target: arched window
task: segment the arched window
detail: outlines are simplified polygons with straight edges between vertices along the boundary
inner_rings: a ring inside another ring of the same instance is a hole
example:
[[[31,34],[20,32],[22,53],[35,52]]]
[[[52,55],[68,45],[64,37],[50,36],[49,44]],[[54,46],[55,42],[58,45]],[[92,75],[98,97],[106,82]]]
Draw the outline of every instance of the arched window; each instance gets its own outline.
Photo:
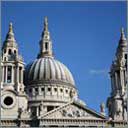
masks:
[[[42,93],[44,91],[44,87],[42,87],[41,89]]]
[[[14,54],[16,54],[16,50],[14,50]]]
[[[4,53],[6,53],[6,49],[4,49]]]
[[[49,86],[48,89],[49,93],[51,90],[51,88]]]
[[[9,55],[13,54],[12,53],[11,49],[9,49],[8,52]]]
[[[57,88],[54,88],[54,91],[57,92]]]
[[[60,90],[61,94],[63,91],[62,87]]]
[[[45,49],[48,50],[48,42],[46,42],[45,45]]]

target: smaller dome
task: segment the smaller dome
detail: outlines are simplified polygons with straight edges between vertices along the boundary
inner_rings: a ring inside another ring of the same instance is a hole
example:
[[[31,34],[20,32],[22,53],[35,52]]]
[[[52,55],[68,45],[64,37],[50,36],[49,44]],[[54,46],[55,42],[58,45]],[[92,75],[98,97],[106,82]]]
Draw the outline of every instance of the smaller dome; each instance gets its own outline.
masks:
[[[34,82],[39,83],[45,81],[49,82],[51,81],[55,81],[56,83],[60,82],[62,83],[66,83],[68,85],[73,85],[71,86],[75,85],[75,83],[73,77],[71,73],[65,65],[51,57],[43,57],[45,58],[41,58],[37,59],[31,63],[27,65],[26,70],[26,78],[25,78],[27,82],[27,85],[34,83]]]

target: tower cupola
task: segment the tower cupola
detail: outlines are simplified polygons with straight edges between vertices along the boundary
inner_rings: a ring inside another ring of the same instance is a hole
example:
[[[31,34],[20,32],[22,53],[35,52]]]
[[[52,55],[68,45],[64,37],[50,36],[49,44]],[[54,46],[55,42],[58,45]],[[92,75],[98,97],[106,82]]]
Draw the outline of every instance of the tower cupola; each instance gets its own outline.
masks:
[[[51,38],[50,37],[50,33],[48,29],[48,19],[49,18],[45,17],[44,22],[44,29],[42,33],[40,44],[40,52],[38,56],[38,58],[45,57],[53,57],[52,46]]]

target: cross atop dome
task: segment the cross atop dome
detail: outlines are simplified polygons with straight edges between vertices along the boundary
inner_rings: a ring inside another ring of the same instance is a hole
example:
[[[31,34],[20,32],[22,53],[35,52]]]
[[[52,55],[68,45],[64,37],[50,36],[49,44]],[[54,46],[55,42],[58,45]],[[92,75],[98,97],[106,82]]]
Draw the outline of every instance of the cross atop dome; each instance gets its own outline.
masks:
[[[48,19],[46,16],[44,19],[44,29],[42,33],[40,44],[40,52],[38,56],[38,58],[45,57],[53,57],[52,44],[50,36],[50,33],[48,29]]]

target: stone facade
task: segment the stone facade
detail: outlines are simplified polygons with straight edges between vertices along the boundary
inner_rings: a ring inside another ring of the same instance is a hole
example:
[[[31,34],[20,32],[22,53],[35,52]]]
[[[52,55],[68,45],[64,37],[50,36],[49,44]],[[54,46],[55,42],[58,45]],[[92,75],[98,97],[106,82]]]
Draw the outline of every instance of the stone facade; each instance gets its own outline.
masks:
[[[119,44],[117,50],[115,59],[112,64],[110,71],[111,83],[111,89],[112,87],[111,95],[108,99],[107,104],[109,111],[109,115],[112,119],[117,120],[127,120],[127,84],[128,80],[127,67],[128,48],[128,44],[124,34],[124,32],[123,27],[121,31],[121,36],[119,42]]]
[[[105,114],[105,105],[102,103],[100,106],[102,112],[99,113],[87,107],[87,106],[83,101],[79,99],[77,89],[72,75],[68,68],[62,63],[55,59],[53,54],[52,47],[52,43],[49,30],[48,29],[48,20],[45,16],[44,27],[40,42],[40,51],[38,55],[36,60],[26,66],[24,70],[24,63],[22,58],[18,52],[18,45],[15,39],[13,31],[12,23],[10,23],[8,32],[2,48],[1,65],[2,72],[1,85],[2,92],[1,93],[1,125],[7,127],[36,127],[98,127],[115,126],[119,126],[124,127],[127,123],[127,97],[126,93],[127,75],[127,53],[128,55],[127,42],[122,29],[121,36],[118,48],[117,49],[116,58],[111,67],[110,74],[112,82],[112,90],[111,95],[107,101],[107,105],[109,110],[109,114],[107,117]]]

